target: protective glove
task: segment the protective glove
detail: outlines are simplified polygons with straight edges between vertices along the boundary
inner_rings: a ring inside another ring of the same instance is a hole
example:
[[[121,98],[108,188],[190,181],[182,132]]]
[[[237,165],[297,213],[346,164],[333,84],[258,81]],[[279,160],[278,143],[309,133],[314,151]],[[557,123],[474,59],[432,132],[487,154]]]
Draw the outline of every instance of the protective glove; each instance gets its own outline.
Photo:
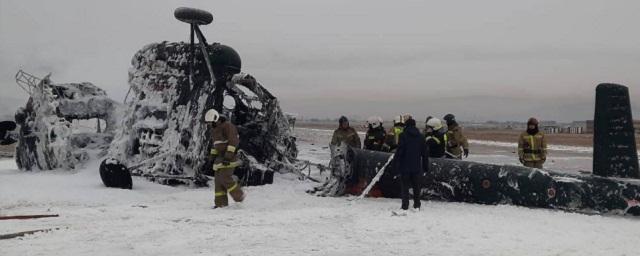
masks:
[[[467,158],[469,154],[469,149],[467,149],[465,148],[463,153],[465,158]]]

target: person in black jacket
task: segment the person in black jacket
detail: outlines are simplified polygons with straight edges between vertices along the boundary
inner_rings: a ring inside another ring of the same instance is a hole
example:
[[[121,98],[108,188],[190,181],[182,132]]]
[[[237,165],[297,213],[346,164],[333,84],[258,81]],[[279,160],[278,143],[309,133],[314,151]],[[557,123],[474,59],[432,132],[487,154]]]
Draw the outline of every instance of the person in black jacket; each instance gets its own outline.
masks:
[[[409,205],[409,187],[413,189],[413,209],[419,211],[421,204],[420,199],[422,186],[421,181],[425,171],[428,171],[428,149],[425,140],[423,136],[416,127],[416,123],[414,119],[405,120],[405,127],[403,132],[400,137],[398,147],[394,157],[396,168],[399,171],[402,183],[402,211],[405,215]]]

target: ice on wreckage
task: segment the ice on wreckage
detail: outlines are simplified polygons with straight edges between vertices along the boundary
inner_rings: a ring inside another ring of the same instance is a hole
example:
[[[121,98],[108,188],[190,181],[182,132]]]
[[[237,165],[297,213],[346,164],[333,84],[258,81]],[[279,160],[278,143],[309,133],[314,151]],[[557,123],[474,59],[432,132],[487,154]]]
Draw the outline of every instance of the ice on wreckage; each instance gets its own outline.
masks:
[[[105,91],[88,82],[78,83],[54,84],[47,76],[30,84],[30,97],[25,106],[18,109],[15,116],[16,123],[20,126],[16,151],[16,161],[19,168],[25,170],[73,169],[87,161],[96,150],[106,150],[105,144],[110,142],[118,119],[116,111],[118,103],[108,98]],[[79,120],[102,120],[105,129],[102,133],[88,131],[78,132],[81,127],[78,126]]]
[[[195,62],[192,81],[190,81],[189,44],[162,42],[148,45],[134,55],[129,72],[131,91],[125,106],[127,110],[122,120],[122,128],[116,134],[109,151],[108,156],[127,166],[134,166],[132,172],[163,184],[175,184],[204,185],[207,179],[204,175],[211,171],[211,163],[206,161],[209,151],[208,127],[203,121],[204,112],[213,107],[215,100],[212,93],[217,85],[226,87],[223,107],[223,111],[237,127],[241,140],[239,148],[243,165],[237,169],[236,173],[244,184],[258,185],[265,182],[264,177],[272,175],[274,171],[291,171],[296,160],[297,152],[288,117],[281,111],[277,98],[247,73],[238,73],[232,76],[215,77],[215,84],[211,84],[212,80],[199,47],[195,48]],[[208,52],[231,48],[215,43],[208,46]],[[146,159],[155,159],[144,164],[140,165]],[[215,56],[211,55],[212,63],[216,63]]]
[[[162,184],[205,185],[207,179],[204,175],[212,169],[206,160],[209,153],[208,128],[202,118],[204,111],[213,107],[212,91],[218,86],[226,86],[225,100],[234,104],[225,104],[224,112],[238,128],[241,137],[240,156],[244,163],[236,173],[244,184],[262,184],[266,173],[295,171],[297,151],[290,127],[290,118],[281,111],[277,98],[247,73],[239,73],[228,77],[219,84],[213,85],[200,50],[196,47],[193,83],[190,82],[189,54],[190,44],[164,42],[148,44],[134,55],[129,73],[130,90],[123,105],[109,99],[103,90],[89,83],[65,84],[54,84],[46,76],[37,87],[45,89],[35,91],[27,105],[18,112],[23,135],[18,150],[17,162],[20,169],[73,169],[92,158],[106,157],[108,164],[119,163],[132,168],[132,173]],[[83,134],[77,133],[70,120],[97,118],[107,121],[105,131]],[[102,144],[90,147],[99,151],[90,151],[85,148],[87,143]],[[215,43],[208,46],[211,51],[222,45]],[[87,142],[92,137],[103,139]],[[83,143],[73,143],[82,139]]]

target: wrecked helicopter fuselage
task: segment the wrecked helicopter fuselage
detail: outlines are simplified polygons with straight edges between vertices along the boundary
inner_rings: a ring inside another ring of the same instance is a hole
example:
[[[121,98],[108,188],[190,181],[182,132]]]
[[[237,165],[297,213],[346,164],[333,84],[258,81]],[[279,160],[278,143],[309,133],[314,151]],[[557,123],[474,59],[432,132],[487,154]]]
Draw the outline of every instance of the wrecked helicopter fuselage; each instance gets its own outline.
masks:
[[[131,100],[124,102],[127,108],[122,125],[110,147],[109,156],[100,166],[100,174],[106,186],[131,188],[129,172],[163,184],[177,184],[206,185],[206,174],[212,171],[210,160],[208,156],[210,147],[210,127],[204,123],[204,113],[211,108],[226,116],[237,126],[240,138],[239,155],[242,164],[234,171],[243,185],[260,185],[273,182],[273,171],[298,171],[294,164],[297,153],[295,139],[290,132],[289,120],[283,113],[276,98],[250,75],[242,72],[240,55],[231,47],[217,43],[208,44],[199,26],[209,24],[214,20],[210,12],[181,6],[174,11],[175,18],[190,25],[190,43],[157,43],[148,45],[134,55],[129,73]]]
[[[15,156],[18,168],[25,170],[74,169],[88,160],[91,155],[104,156],[117,125],[119,104],[107,97],[106,92],[93,84],[87,82],[79,83],[57,84],[52,83],[48,76],[40,79],[20,70],[16,76],[19,85],[28,92],[30,96],[26,105],[18,109],[15,116],[15,120],[19,128],[17,133],[13,134],[18,143]]]
[[[54,84],[48,77],[41,79],[21,71],[16,76],[19,85],[31,95],[26,106],[19,109],[16,115],[16,122],[3,123],[4,144],[17,140],[16,160],[20,169],[27,170],[74,169],[94,156],[107,158],[100,168],[111,166],[113,171],[121,173],[125,177],[102,178],[109,186],[131,188],[130,174],[142,176],[159,183],[171,185],[178,184],[205,185],[212,165],[207,160],[209,149],[209,131],[203,120],[203,113],[216,105],[215,88],[224,88],[222,101],[218,101],[222,110],[237,127],[241,138],[239,149],[243,165],[237,168],[236,174],[244,185],[258,185],[272,182],[274,171],[296,171],[297,151],[290,127],[291,118],[281,111],[278,100],[249,74],[241,73],[239,68],[229,68],[226,61],[231,54],[232,64],[239,66],[239,55],[230,47],[218,44],[209,45],[209,57],[215,71],[220,71],[217,79],[211,79],[203,58],[198,49],[193,49],[196,57],[192,67],[188,60],[192,49],[189,44],[161,42],[148,45],[134,55],[129,73],[130,90],[124,105],[109,99],[103,90],[89,83]],[[86,123],[77,124],[78,120]]]
[[[260,185],[272,182],[274,171],[299,173],[295,140],[290,131],[290,117],[282,113],[277,99],[252,76],[241,72],[240,55],[233,48],[218,43],[208,44],[199,26],[211,23],[212,15],[206,11],[189,8],[177,8],[174,14],[177,19],[191,25],[191,43],[175,43],[165,42],[149,44],[134,55],[129,73],[129,91],[123,105],[114,102],[99,88],[88,83],[58,85],[52,84],[48,77],[41,79],[21,71],[16,76],[17,83],[31,95],[26,107],[17,111],[16,121],[20,127],[19,136],[4,136],[3,143],[10,143],[13,137],[19,137],[16,158],[20,169],[74,169],[78,163],[86,162],[91,155],[105,158],[100,166],[100,173],[104,184],[110,187],[132,188],[130,175],[137,175],[162,184],[206,185],[212,170],[208,157],[210,146],[210,131],[203,118],[206,111],[213,108],[225,115],[237,126],[240,137],[239,154],[242,164],[235,173],[243,185]],[[77,119],[97,119],[97,131],[77,135],[71,122]],[[3,125],[3,134],[11,131],[9,125]],[[100,149],[97,154],[89,154],[87,149]],[[106,125],[106,129],[101,129],[100,119]],[[199,43],[195,43],[196,35]]]
[[[640,207],[637,203],[640,199],[640,179],[611,178],[589,175],[570,174],[519,166],[490,164],[439,158],[431,158],[429,162],[429,171],[422,176],[423,189],[422,194],[423,199],[485,204],[510,204],[523,206],[556,209],[589,213],[604,213],[640,215]],[[324,184],[311,193],[322,196],[340,196],[346,193],[345,189],[351,176],[373,178],[389,159],[392,153],[349,148],[345,147],[333,155],[332,178]],[[393,198],[400,198],[400,177],[392,161],[385,169],[376,185],[384,197]]]
[[[116,134],[108,155],[110,163],[118,163],[127,167],[132,173],[163,184],[184,184],[205,185],[212,164],[207,161],[210,145],[209,129],[204,120],[204,113],[220,103],[224,114],[237,126],[240,137],[240,157],[243,163],[236,171],[236,175],[246,185],[258,185],[272,182],[273,173],[293,164],[297,155],[294,138],[291,134],[288,119],[281,110],[277,99],[250,75],[239,71],[239,55],[230,47],[219,44],[208,45],[209,59],[216,77],[211,79],[203,54],[186,43],[173,43],[164,42],[147,45],[134,56],[129,74],[130,92],[121,126]],[[218,101],[215,91],[224,89],[222,101]],[[189,59],[193,50],[196,62],[191,67]]]

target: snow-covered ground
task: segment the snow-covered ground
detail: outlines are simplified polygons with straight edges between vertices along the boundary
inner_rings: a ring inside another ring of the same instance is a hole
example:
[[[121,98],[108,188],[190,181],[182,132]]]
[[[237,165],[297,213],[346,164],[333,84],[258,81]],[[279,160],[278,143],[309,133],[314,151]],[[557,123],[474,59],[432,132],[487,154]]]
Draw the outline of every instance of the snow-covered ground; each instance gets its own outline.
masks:
[[[0,220],[0,235],[44,228],[60,228],[46,233],[39,233],[21,238],[0,241],[0,255],[229,255],[531,255],[639,255],[640,219],[608,216],[593,216],[541,209],[534,209],[505,205],[494,206],[439,202],[423,202],[423,211],[404,217],[391,216],[391,211],[399,208],[400,202],[394,199],[367,199],[359,201],[349,201],[344,198],[322,198],[308,195],[304,191],[317,184],[306,181],[299,181],[291,175],[277,175],[273,185],[246,188],[248,195],[247,201],[241,205],[233,205],[227,209],[211,209],[213,202],[212,188],[193,188],[161,186],[135,177],[133,190],[108,189],[101,184],[96,161],[75,172],[54,171],[42,172],[18,172],[13,159],[1,159],[0,164],[0,215],[35,214],[59,214],[61,217],[32,220]],[[321,163],[328,159],[326,132],[298,128],[297,132],[301,158]],[[475,160],[500,162],[500,153],[469,157]]]

